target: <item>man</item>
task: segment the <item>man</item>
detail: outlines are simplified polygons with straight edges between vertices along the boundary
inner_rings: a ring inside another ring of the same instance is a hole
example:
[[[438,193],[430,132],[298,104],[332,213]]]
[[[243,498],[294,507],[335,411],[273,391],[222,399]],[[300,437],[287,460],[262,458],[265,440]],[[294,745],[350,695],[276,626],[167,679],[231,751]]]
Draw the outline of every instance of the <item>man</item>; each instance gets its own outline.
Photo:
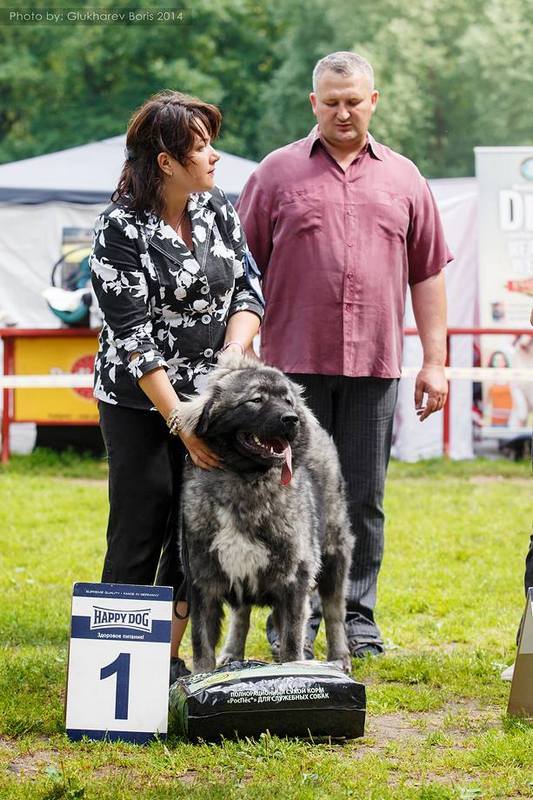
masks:
[[[313,73],[312,109],[318,124],[305,139],[290,144],[268,155],[247,182],[237,207],[252,251],[263,274],[266,309],[261,335],[263,360],[282,369],[303,386],[308,403],[337,444],[346,481],[353,529],[356,535],[347,601],[346,627],[352,656],[380,655],[384,644],[374,618],[377,579],[383,553],[383,491],[391,444],[393,416],[400,373],[406,286],[410,286],[413,306],[425,356],[416,380],[415,405],[421,421],[442,408],[448,391],[445,378],[446,300],[442,269],[451,258],[445,242],[436,205],[426,183],[413,163],[373,139],[367,131],[378,100],[371,64],[352,52],[336,52],[318,61]],[[314,607],[307,631],[306,656],[311,657],[321,612]],[[278,635],[270,619],[266,631],[275,655]]]

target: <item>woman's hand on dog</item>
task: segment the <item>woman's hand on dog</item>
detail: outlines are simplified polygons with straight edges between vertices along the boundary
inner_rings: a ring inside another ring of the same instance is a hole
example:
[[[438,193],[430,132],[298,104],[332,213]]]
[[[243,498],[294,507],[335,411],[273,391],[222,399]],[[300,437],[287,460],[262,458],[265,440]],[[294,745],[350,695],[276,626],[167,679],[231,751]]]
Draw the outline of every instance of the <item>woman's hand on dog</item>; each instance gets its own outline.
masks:
[[[203,469],[214,469],[222,467],[222,461],[220,457],[216,455],[200,437],[193,433],[186,433],[182,431],[179,434],[182,441],[187,450],[192,462],[197,466]]]

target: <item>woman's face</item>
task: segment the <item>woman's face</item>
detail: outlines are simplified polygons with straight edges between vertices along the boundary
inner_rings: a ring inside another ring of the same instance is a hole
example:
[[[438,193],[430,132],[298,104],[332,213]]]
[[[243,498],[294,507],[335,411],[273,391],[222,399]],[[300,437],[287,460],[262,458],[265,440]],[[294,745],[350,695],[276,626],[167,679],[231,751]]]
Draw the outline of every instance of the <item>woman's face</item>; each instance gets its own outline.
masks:
[[[171,173],[168,177],[166,184],[168,190],[182,194],[189,194],[195,192],[209,191],[215,185],[215,166],[220,157],[216,150],[212,147],[210,138],[206,130],[203,136],[195,135],[195,139],[188,164],[184,166],[169,156],[168,161]]]
[[[490,360],[490,366],[498,368],[506,368],[508,365],[505,355],[501,352],[496,351],[492,356]]]

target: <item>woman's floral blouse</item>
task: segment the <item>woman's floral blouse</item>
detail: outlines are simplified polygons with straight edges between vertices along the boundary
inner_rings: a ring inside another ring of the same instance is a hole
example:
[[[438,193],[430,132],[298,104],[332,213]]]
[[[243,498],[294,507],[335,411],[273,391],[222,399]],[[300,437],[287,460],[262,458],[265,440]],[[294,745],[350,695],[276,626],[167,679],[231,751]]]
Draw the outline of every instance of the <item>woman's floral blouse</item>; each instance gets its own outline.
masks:
[[[147,410],[152,405],[136,382],[141,376],[158,367],[164,367],[173,386],[182,395],[195,393],[201,388],[203,379],[215,364],[217,353],[223,345],[226,325],[229,317],[237,311],[248,310],[262,317],[263,307],[261,292],[248,277],[255,266],[249,253],[236,211],[220,189],[215,188],[213,192],[190,195],[188,206],[194,247],[192,253],[170,225],[152,212],[137,213],[118,203],[112,203],[97,219],[90,263],[93,285],[104,319],[95,366],[94,396],[101,401]]]

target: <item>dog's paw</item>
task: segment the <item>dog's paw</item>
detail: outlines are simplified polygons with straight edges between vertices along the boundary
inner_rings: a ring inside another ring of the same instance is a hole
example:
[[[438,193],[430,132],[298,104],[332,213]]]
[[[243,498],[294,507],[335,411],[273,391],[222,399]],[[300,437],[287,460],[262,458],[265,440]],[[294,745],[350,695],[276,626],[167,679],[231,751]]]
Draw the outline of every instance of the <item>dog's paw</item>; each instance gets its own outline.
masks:
[[[222,652],[217,658],[216,665],[217,663],[217,667],[221,667],[226,665],[234,661],[239,661],[244,659],[234,654],[226,652]]]
[[[351,661],[351,657],[349,653],[336,657],[328,658],[328,663],[333,665],[347,674],[351,674],[352,665]]]
[[[207,658],[203,658],[205,659],[197,660],[193,659],[192,674],[197,674],[210,673],[216,668],[216,664],[215,659]]]

